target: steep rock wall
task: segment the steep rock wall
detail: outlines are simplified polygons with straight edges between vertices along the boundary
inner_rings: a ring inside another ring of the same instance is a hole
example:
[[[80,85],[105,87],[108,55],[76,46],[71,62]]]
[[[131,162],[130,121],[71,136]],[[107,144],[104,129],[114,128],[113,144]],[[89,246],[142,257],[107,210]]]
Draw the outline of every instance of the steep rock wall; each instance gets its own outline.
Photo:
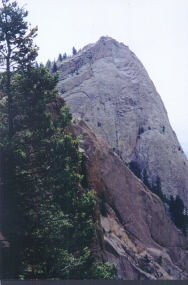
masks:
[[[164,206],[161,200],[154,194],[127,168],[119,157],[102,139],[98,138],[84,122],[80,120],[73,128],[73,134],[82,136],[81,147],[87,157],[86,161],[87,177],[90,184],[96,191],[100,208],[100,221],[104,236],[104,241],[105,253],[107,260],[116,264],[118,269],[118,278],[123,279],[130,279],[134,280],[139,279],[188,279],[188,252],[186,249],[186,241],[184,236],[175,226],[166,214]]]
[[[76,118],[83,118],[92,129],[116,150],[126,163],[136,161],[141,169],[146,171],[151,183],[156,181],[157,175],[161,178],[162,190],[167,196],[179,194],[188,208],[188,162],[186,157],[169,122],[166,110],[154,85],[142,64],[134,54],[127,46],[108,37],[103,37],[95,44],[91,44],[82,49],[78,54],[71,58],[66,60],[59,65],[60,77],[60,81],[58,87],[74,115]]]

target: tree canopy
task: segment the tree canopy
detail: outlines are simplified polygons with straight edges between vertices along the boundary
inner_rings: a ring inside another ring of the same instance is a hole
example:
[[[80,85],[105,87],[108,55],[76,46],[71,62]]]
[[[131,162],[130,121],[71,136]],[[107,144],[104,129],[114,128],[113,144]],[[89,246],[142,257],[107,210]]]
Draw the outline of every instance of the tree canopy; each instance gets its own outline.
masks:
[[[188,221],[187,216],[185,212],[185,209],[184,204],[181,198],[180,198],[178,194],[175,199],[173,196],[170,196],[169,205],[169,209],[172,216],[172,219],[177,227],[182,230],[182,231],[186,236],[186,232]]]
[[[3,71],[5,71],[4,76],[5,80],[4,91],[8,98],[8,102],[7,106],[8,110],[8,117],[9,137],[11,137],[13,133],[12,103],[11,78],[12,72],[16,69],[26,69],[32,65],[37,55],[38,48],[33,44],[33,40],[36,35],[37,28],[30,29],[28,24],[25,19],[29,13],[23,9],[19,7],[16,1],[5,0],[1,0],[0,15],[0,66]]]
[[[71,114],[55,87],[58,79],[57,73],[53,78],[45,68],[40,66],[37,68],[33,68],[26,72],[18,72],[13,75],[12,86],[14,88],[13,107],[14,133],[10,144],[4,146],[4,151],[7,155],[4,170],[4,185],[6,193],[5,204],[7,209],[12,209],[4,213],[4,220],[8,221],[3,228],[3,232],[11,245],[11,249],[5,249],[5,267],[4,278],[39,279],[55,278],[64,279],[87,279],[107,276],[111,278],[115,277],[115,267],[107,263],[101,265],[97,263],[90,249],[96,232],[95,206],[96,202],[94,191],[82,187],[83,176],[81,170],[82,155],[79,151],[79,141],[66,132],[66,128],[71,122]],[[10,168],[15,170],[10,173]]]
[[[36,29],[32,30],[28,33],[28,25],[24,18],[28,15],[23,9],[19,8],[16,1],[2,0],[2,7],[0,11],[0,30],[2,66],[6,63],[6,71],[1,75],[0,125],[1,143],[0,147],[2,168],[1,169],[1,201],[2,217],[4,222],[1,228],[8,241],[10,246],[1,250],[3,264],[0,278],[8,279],[111,279],[116,277],[116,270],[114,266],[108,263],[97,263],[91,249],[93,240],[96,235],[96,226],[98,222],[95,215],[96,198],[94,191],[83,185],[82,160],[82,155],[79,150],[79,140],[71,135],[67,128],[70,126],[72,117],[64,101],[60,96],[56,87],[58,80],[58,74],[51,75],[48,70],[41,65],[33,66],[37,50],[33,45],[33,39],[35,35]]]
[[[31,65],[37,56],[37,52],[38,48],[33,44],[33,39],[36,37],[37,27],[30,29],[28,23],[25,19],[29,13],[23,9],[19,7],[16,1],[5,0],[1,0],[0,15],[0,52],[1,66],[5,68],[6,71],[10,71],[16,68],[20,67],[24,68]]]
[[[77,51],[75,47],[73,47],[72,50],[72,54],[75,55],[77,54]]]

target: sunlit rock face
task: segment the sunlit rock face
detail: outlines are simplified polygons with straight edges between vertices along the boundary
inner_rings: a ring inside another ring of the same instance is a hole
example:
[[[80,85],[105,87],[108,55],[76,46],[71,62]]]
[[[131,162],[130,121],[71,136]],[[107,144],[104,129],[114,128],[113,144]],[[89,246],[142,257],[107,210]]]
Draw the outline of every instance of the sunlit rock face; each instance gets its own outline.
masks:
[[[82,120],[71,126],[74,136],[82,136],[81,143],[81,149],[85,156],[86,168],[85,174],[90,187],[96,191],[99,226],[101,229],[101,235],[98,252],[98,256],[112,263],[116,264],[118,271],[118,278],[123,279],[138,280],[142,279],[161,280],[188,280],[188,254],[185,237],[180,230],[178,230],[167,215],[162,201],[154,194],[128,169],[120,158],[114,151],[87,126]]]
[[[166,111],[162,101],[154,85],[144,67],[132,51],[126,46],[109,37],[102,37],[97,43],[88,45],[71,58],[66,59],[59,65],[60,77],[58,87],[62,95],[65,99],[75,117],[84,119],[97,135],[101,136],[122,158],[125,163],[136,162],[141,171],[141,176],[145,172],[147,174],[150,184],[155,182],[158,175],[161,181],[163,193],[169,196],[179,194],[188,208],[188,161],[179,143],[175,134],[170,125]]]

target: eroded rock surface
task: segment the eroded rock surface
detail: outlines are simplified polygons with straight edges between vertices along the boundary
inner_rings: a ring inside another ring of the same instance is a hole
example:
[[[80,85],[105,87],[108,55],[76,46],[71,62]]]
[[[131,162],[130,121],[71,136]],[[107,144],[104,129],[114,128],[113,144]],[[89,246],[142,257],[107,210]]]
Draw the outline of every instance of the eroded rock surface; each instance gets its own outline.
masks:
[[[128,163],[132,161],[136,161],[141,169],[146,170],[150,183],[155,182],[157,177],[160,177],[162,185],[162,190],[167,196],[179,194],[183,200],[185,205],[188,206],[188,161],[170,125],[166,111],[161,99],[141,62],[127,46],[108,37],[103,37],[95,44],[91,44],[82,49],[78,54],[71,58],[66,60],[59,66],[60,76],[59,89],[73,113],[75,117],[84,119],[91,128],[109,144],[118,151],[124,162]]]
[[[175,226],[166,214],[164,206],[161,200],[146,187],[124,164],[117,154],[101,139],[97,137],[84,121],[79,121],[73,128],[73,134],[82,136],[81,147],[86,156],[87,177],[90,184],[96,191],[100,208],[100,221],[104,236],[103,242],[105,250],[104,252],[107,260],[116,264],[118,269],[118,278],[134,280],[141,279],[182,279],[180,280],[188,279],[188,252],[186,249],[186,241],[184,235]]]

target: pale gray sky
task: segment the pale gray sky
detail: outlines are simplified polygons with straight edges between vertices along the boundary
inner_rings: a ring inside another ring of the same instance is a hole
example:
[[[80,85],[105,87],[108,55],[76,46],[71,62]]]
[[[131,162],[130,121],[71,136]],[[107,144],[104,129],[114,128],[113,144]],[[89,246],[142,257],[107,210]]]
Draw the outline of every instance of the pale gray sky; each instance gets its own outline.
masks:
[[[78,50],[89,43],[95,42],[103,35],[108,35],[129,46],[131,49],[143,63],[163,100],[169,116],[170,121],[183,147],[184,151],[188,152],[188,114],[187,110],[188,104],[188,34],[187,30],[188,24],[188,0],[18,0],[19,5],[26,4],[26,8],[29,12],[29,20],[33,26],[38,25],[39,30],[36,42],[40,48],[39,56],[38,60],[44,63],[49,59],[57,58],[58,54],[66,52],[70,54],[74,45]]]

